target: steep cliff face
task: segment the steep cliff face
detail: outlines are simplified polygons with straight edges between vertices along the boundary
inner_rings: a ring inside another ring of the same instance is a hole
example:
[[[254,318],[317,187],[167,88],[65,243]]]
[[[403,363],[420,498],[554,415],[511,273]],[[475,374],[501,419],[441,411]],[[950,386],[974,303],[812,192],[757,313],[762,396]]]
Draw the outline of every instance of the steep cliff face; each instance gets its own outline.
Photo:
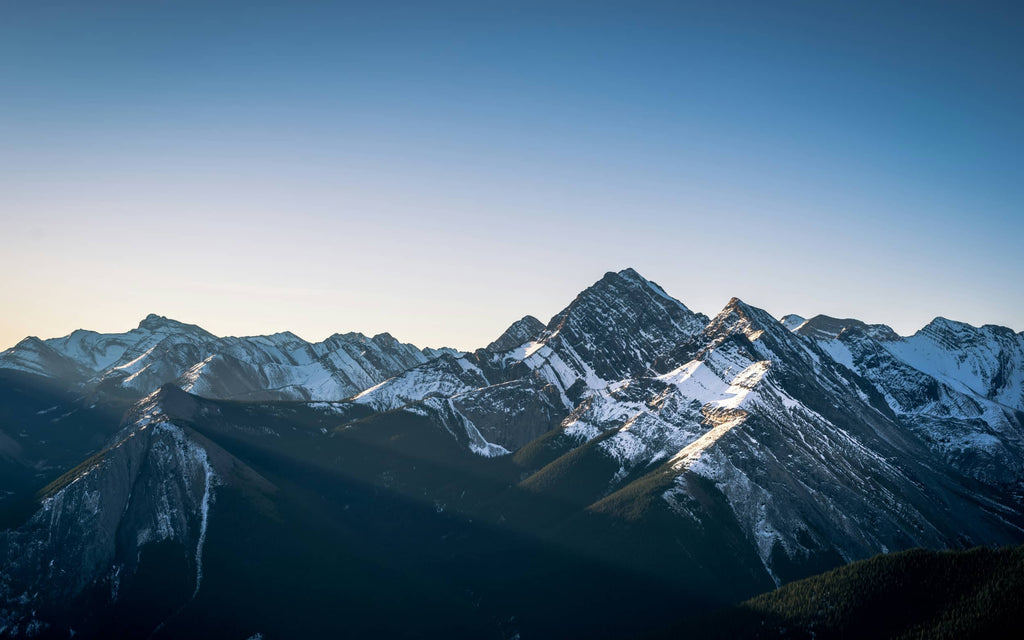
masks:
[[[194,579],[194,593],[202,586],[203,552],[209,516],[218,486],[227,478],[237,475],[236,461],[181,423],[196,407],[193,399],[172,387],[166,387],[142,400],[130,413],[123,428],[103,450],[57,480],[45,492],[38,512],[22,527],[0,533],[0,551],[4,559],[0,582],[0,625],[12,635],[46,627],[51,618],[62,616],[61,610],[96,589],[108,594],[107,603],[118,600],[120,581],[135,574],[143,547],[163,541],[175,543],[185,550],[184,559]]]
[[[535,317],[528,315],[514,323],[500,336],[486,347],[486,350],[495,353],[503,353],[516,348],[522,344],[533,341],[540,337],[545,330],[545,325]]]
[[[608,273],[602,279],[580,294],[570,305],[551,320],[539,341],[548,348],[575,373],[575,377],[595,388],[605,385],[593,383],[597,380],[614,381],[643,374],[657,358],[688,338],[700,332],[707,320],[704,316],[694,313],[669,295],[658,285],[645,279],[631,268],[615,273]]]

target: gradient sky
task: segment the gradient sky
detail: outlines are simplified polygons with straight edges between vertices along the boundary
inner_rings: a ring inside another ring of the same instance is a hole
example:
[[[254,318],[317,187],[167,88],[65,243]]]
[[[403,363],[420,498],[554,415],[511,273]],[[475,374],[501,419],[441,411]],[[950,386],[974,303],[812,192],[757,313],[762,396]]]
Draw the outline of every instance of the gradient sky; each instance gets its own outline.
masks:
[[[1024,13],[1017,2],[708,2],[704,3],[500,2],[52,2],[0,3],[0,349],[29,334],[52,338],[78,328],[126,331],[150,311],[190,322],[226,336],[290,330],[310,340],[345,331],[382,332],[425,346],[481,347],[526,312],[546,320],[606,271],[632,266],[694,309],[713,315],[734,295],[776,314],[856,316],[909,334],[936,316],[1024,328]]]

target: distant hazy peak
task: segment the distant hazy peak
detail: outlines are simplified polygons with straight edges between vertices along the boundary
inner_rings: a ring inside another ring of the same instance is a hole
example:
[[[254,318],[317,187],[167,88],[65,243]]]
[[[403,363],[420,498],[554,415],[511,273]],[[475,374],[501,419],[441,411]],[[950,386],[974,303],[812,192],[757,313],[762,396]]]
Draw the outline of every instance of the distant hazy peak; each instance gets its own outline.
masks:
[[[139,330],[154,332],[164,332],[168,331],[179,332],[191,331],[211,335],[207,331],[196,325],[188,324],[163,316],[151,313],[144,318],[138,325]]]

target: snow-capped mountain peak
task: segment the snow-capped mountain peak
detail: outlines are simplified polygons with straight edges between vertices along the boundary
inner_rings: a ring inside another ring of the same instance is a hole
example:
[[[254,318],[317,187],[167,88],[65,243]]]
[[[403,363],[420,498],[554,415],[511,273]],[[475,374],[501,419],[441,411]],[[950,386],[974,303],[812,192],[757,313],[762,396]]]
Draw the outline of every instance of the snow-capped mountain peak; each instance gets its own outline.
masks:
[[[591,369],[598,378],[610,381],[643,373],[654,360],[701,330],[708,320],[704,315],[694,313],[679,301],[666,294],[661,287],[645,279],[632,269],[626,269],[617,273],[609,272],[599,281],[579,294],[573,302],[549,322],[546,330],[539,340],[560,354],[567,362],[582,369]]]
[[[184,323],[164,316],[150,313],[138,324],[138,330],[143,331],[167,333],[174,332],[195,332],[213,336],[196,325]]]

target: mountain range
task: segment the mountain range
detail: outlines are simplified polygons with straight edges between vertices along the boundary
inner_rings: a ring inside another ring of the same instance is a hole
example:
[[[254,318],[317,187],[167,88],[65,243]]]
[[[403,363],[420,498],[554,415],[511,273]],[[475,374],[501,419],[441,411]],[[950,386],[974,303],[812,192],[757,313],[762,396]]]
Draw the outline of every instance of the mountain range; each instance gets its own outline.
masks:
[[[264,400],[312,400],[345,398],[403,371],[452,350],[421,349],[399,342],[387,333],[370,337],[357,333],[336,334],[319,343],[309,343],[289,332],[245,338],[217,337],[199,327],[151,314],[136,329],[120,334],[102,334],[81,329],[63,337],[44,341],[30,336],[2,354],[2,366],[74,383],[143,395],[168,382],[173,382],[185,390],[213,398]]]
[[[391,337],[344,334],[311,344],[292,334],[220,339],[198,327],[153,315],[123,335],[80,331],[48,341],[29,337],[0,355],[0,478],[8,488],[0,503],[0,636],[109,637],[287,637],[327,635],[514,637],[633,637],[657,631],[710,608],[730,605],[777,586],[863,558],[910,548],[950,549],[1024,543],[1024,334],[990,324],[979,328],[938,317],[911,337],[853,319],[772,315],[734,297],[713,319],[692,311],[630,268],[604,275],[546,323],[526,315],[488,345],[471,352],[413,347]]]

